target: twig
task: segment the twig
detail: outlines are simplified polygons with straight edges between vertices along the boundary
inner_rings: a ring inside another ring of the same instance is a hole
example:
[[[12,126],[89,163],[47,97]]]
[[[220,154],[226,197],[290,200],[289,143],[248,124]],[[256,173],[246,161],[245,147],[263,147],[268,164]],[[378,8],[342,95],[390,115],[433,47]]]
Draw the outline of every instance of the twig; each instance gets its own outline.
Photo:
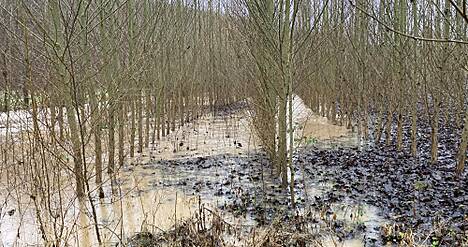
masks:
[[[358,10],[367,16],[373,19],[378,23],[383,26],[388,30],[399,35],[419,41],[433,42],[444,43],[456,43],[468,45],[468,41],[463,40],[443,39],[429,38],[417,36],[414,36],[394,29],[383,22],[373,15],[364,10],[360,7],[355,4],[354,4],[352,0],[349,0],[350,4]]]

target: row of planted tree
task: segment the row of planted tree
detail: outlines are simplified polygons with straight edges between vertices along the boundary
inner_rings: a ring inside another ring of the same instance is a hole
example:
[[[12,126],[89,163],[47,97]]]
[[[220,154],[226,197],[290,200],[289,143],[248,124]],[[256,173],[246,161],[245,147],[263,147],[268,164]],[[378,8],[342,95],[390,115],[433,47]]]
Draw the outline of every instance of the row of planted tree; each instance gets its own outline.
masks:
[[[242,63],[248,65],[242,69],[241,81],[253,84],[246,93],[252,100],[256,114],[253,123],[266,151],[283,182],[284,187],[294,188],[294,172],[289,183],[287,175],[288,166],[292,165],[293,148],[288,147],[294,142],[292,112],[292,99],[294,94],[300,95],[314,112],[321,113],[335,123],[345,124],[351,128],[355,124],[363,139],[372,139],[378,144],[384,136],[386,145],[395,143],[397,151],[405,151],[404,136],[409,135],[410,144],[406,151],[417,157],[422,150],[419,141],[430,142],[430,162],[434,164],[438,162],[439,132],[442,124],[444,129],[452,129],[450,137],[456,140],[456,174],[460,175],[464,171],[468,139],[467,109],[468,79],[468,49],[467,34],[468,30],[467,1],[420,1],[390,0],[370,1],[366,0],[348,1],[254,1],[238,1],[231,6],[232,15],[237,17],[232,22],[236,27],[237,37],[242,37],[242,42],[237,43]],[[417,138],[424,135],[426,125],[431,130],[427,138]]]
[[[311,109],[337,122],[351,126],[356,124],[364,139],[372,138],[379,143],[383,136],[389,145],[394,134],[397,150],[403,150],[404,123],[410,122],[410,146],[408,151],[418,156],[418,127],[429,122],[432,162],[436,164],[438,156],[438,135],[440,124],[453,123],[453,128],[464,129],[457,132],[458,148],[458,174],[463,173],[468,139],[467,108],[467,5],[465,1],[424,0],[420,1],[390,0],[371,1],[315,0],[154,1],[110,0],[68,0],[30,1],[0,1],[0,61],[2,93],[1,102],[3,131],[1,135],[2,175],[11,191],[24,186],[33,198],[38,212],[49,212],[38,216],[40,221],[52,221],[60,217],[49,210],[65,196],[60,193],[69,186],[66,182],[73,178],[76,197],[90,199],[94,195],[104,196],[102,185],[110,180],[127,159],[133,157],[179,127],[199,117],[217,105],[227,105],[238,100],[248,99],[253,111],[252,125],[284,186],[294,190],[293,147],[293,94],[301,96]],[[61,238],[44,233],[46,241],[56,241],[59,247]],[[288,181],[288,167],[292,174]]]
[[[232,61],[224,58],[230,53],[228,35],[220,3],[196,1],[190,2],[180,1],[82,0],[52,1],[0,1],[0,24],[2,87],[2,123],[4,128],[1,137],[2,188],[19,200],[24,192],[33,200],[44,241],[59,246],[67,244],[64,227],[69,209],[65,206],[76,197],[90,201],[97,234],[100,243],[96,212],[92,197],[105,197],[103,185],[114,180],[116,174],[126,161],[186,123],[201,116],[208,109],[235,101],[237,96],[231,93],[233,80],[228,76]]]
[[[358,0],[347,3],[331,4],[323,15],[324,29],[320,33],[334,38],[324,40],[321,46],[320,60],[325,62],[319,71],[314,74],[307,85],[303,84],[300,91],[311,107],[333,121],[337,121],[337,115],[350,126],[353,121],[357,123],[359,132],[364,139],[372,138],[376,143],[380,142],[385,132],[385,145],[394,144],[398,151],[404,151],[404,128],[406,122],[409,126],[408,131],[410,143],[406,150],[416,157],[420,151],[418,140],[427,125],[430,130],[430,135],[422,141],[430,143],[430,162],[436,164],[438,160],[439,130],[452,128],[453,135],[449,138],[456,139],[456,156],[457,164],[456,171],[459,176],[463,172],[467,154],[468,130],[467,118],[468,74],[467,38],[468,24],[466,1],[382,1],[377,2]]]

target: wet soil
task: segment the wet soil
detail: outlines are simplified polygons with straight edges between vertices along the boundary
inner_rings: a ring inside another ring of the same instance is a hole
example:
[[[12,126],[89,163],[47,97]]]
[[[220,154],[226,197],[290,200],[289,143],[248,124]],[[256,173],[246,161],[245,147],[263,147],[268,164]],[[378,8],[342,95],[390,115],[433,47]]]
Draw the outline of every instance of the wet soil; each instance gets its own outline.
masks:
[[[289,190],[283,188],[271,169],[265,156],[259,152],[245,156],[223,155],[151,162],[142,166],[142,169],[158,170],[167,175],[153,182],[155,187],[175,187],[189,194],[201,196],[202,200],[215,202],[219,209],[236,217],[244,217],[246,226],[261,226],[279,219],[286,224],[300,217],[308,220],[307,224],[315,224],[319,227],[331,228],[339,240],[361,238],[369,246],[378,246],[388,242],[399,243],[402,239],[404,234],[411,230],[419,243],[430,244],[439,243],[440,246],[461,246],[465,244],[468,228],[468,196],[466,174],[455,180],[453,163],[441,163],[435,166],[404,153],[399,153],[390,148],[371,147],[361,151],[357,147],[328,149],[314,147],[301,150],[295,155],[296,171],[295,191],[296,211],[291,207]],[[379,210],[366,219],[371,207]],[[349,221],[358,216],[365,219]],[[349,206],[349,212],[340,217]]]
[[[465,173],[462,178],[455,179],[454,168],[452,163],[433,165],[428,164],[403,153],[397,153],[385,148],[375,148],[367,150],[347,149],[341,148],[334,150],[308,150],[303,152],[299,161],[309,164],[306,169],[307,173],[319,179],[325,179],[333,184],[334,192],[325,198],[317,198],[316,203],[338,200],[344,195],[350,198],[378,207],[385,218],[399,225],[399,231],[404,232],[410,229],[418,236],[429,241],[438,242],[443,246],[462,246],[462,241],[466,241],[468,230],[468,187]],[[382,236],[384,241],[398,241],[398,236]]]
[[[413,157],[407,152],[400,152],[395,149],[395,139],[391,140],[391,146],[385,146],[385,132],[379,143],[361,141],[344,128],[328,128],[334,133],[326,134],[310,146],[298,150],[294,156],[295,168],[295,194],[296,209],[291,206],[290,191],[281,187],[281,182],[270,168],[268,161],[261,151],[235,154],[225,154],[168,160],[151,161],[140,168],[161,171],[163,175],[153,182],[155,187],[177,188],[189,195],[200,196],[201,200],[212,202],[231,219],[243,218],[242,224],[248,228],[259,227],[270,224],[278,220],[296,230],[313,227],[321,233],[324,246],[329,238],[337,240],[346,246],[381,246],[385,244],[406,244],[410,242],[430,246],[464,246],[468,244],[468,187],[467,172],[457,179],[454,173],[456,149],[461,127],[455,128],[453,122],[440,120],[439,141],[439,158],[437,164],[430,164],[430,126],[420,118],[418,126],[418,157]],[[406,119],[403,130],[403,138],[404,150],[409,150],[410,140],[410,119]],[[308,136],[313,134],[307,132],[308,124],[327,126],[326,120],[316,118],[312,121],[298,126]],[[302,122],[310,116],[306,109],[300,109],[297,118]],[[391,134],[396,137],[396,118]],[[323,237],[325,231],[332,232],[333,236]]]
[[[281,183],[255,139],[249,126],[244,103],[232,107],[215,109],[213,114],[200,117],[196,122],[188,124],[167,136],[134,159],[130,159],[119,172],[117,184],[121,192],[116,194],[117,200],[110,197],[97,204],[101,224],[122,229],[119,238],[139,237],[135,233],[145,230],[156,236],[158,231],[166,232],[175,224],[193,216],[201,203],[212,210],[216,210],[228,225],[234,226],[248,236],[262,229],[275,229],[276,234],[274,240],[277,246],[318,246],[369,246],[407,244],[410,240],[419,244],[431,246],[468,246],[468,172],[456,179],[454,172],[456,150],[460,129],[441,121],[438,164],[430,164],[429,124],[419,121],[418,158],[413,157],[407,153],[395,151],[393,139],[390,146],[384,146],[385,133],[380,144],[362,142],[345,128],[333,126],[323,118],[311,115],[310,111],[300,101],[295,108],[295,128],[299,129],[297,138],[306,137],[296,146],[305,145],[294,154],[295,174],[294,196],[296,205],[292,206],[290,188],[282,188]],[[409,124],[405,121],[404,132],[404,151],[409,149]],[[13,211],[5,211],[3,220],[15,217],[20,214]],[[83,225],[92,232],[89,221],[90,217],[84,217]],[[118,242],[112,232],[105,238],[114,243]],[[107,195],[113,195],[110,184],[103,187]],[[28,223],[22,231],[31,233],[33,223]],[[87,237],[91,243],[94,238],[92,234]],[[30,219],[35,221],[32,209]],[[198,236],[198,229],[192,237]],[[251,246],[246,244],[234,246]]]

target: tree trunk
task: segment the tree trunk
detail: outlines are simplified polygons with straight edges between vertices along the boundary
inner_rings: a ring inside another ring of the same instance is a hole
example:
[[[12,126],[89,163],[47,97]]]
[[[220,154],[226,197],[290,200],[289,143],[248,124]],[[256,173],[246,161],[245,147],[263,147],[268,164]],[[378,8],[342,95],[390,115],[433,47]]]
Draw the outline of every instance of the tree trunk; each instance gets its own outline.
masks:
[[[375,138],[375,143],[378,144],[380,143],[381,137],[383,130],[382,132],[383,125],[383,121],[384,117],[383,116],[383,112],[380,106],[378,108],[377,122],[376,120],[375,127],[375,134],[374,132]]]
[[[124,129],[126,122],[124,116],[126,110],[122,101],[119,101],[117,105],[118,114],[117,118],[118,128],[118,164],[119,168],[124,166],[124,157],[125,133]]]
[[[136,113],[134,96],[132,95],[130,98],[130,107],[131,113],[130,140],[129,139],[130,145],[130,157],[132,157],[133,159],[135,152],[135,145],[136,127]]]
[[[91,92],[90,95],[91,104],[92,128],[94,139],[95,145],[94,149],[95,153],[95,169],[96,175],[95,180],[98,191],[99,198],[104,198],[104,194],[102,186],[102,153],[101,134],[101,130],[100,111],[98,103],[95,92]]]
[[[281,95],[279,98],[279,104],[278,123],[279,127],[278,132],[278,138],[279,136],[278,144],[277,163],[280,168],[282,179],[282,186],[285,190],[288,184],[287,169],[287,162],[286,158],[287,152],[286,146],[287,134],[287,123],[286,108],[286,104],[287,100],[285,95]]]
[[[149,147],[150,133],[150,119],[154,119],[154,113],[152,110],[152,104],[150,92],[148,89],[144,92],[146,93],[145,101],[146,105],[145,116],[145,130],[144,147],[147,148]]]
[[[113,105],[110,105],[108,111],[108,163],[107,172],[110,176],[114,174],[115,164],[115,157],[114,159],[115,151],[115,121],[114,112],[115,110]]]
[[[50,122],[50,132],[52,145],[54,148],[56,143],[57,137],[55,128],[56,124],[56,117],[57,119],[56,112],[56,108],[54,104],[56,103],[51,100],[49,100],[50,110],[50,117],[51,121]]]
[[[136,104],[137,104],[136,111],[137,109],[138,125],[138,148],[137,152],[141,154],[143,151],[143,145],[144,147],[143,138],[143,115],[142,111],[143,105],[141,92],[138,92]]]
[[[433,164],[437,163],[438,159],[438,138],[439,118],[439,108],[437,99],[435,99],[435,102],[433,106],[434,107],[434,111],[433,118],[431,124],[431,163]]]
[[[79,132],[77,125],[76,115],[74,110],[71,106],[67,106],[67,117],[68,123],[70,130],[70,134],[72,145],[73,152],[74,168],[74,173],[76,181],[76,190],[78,198],[83,198],[85,195],[85,184],[83,174],[83,164],[81,148],[81,142],[78,134]]]
[[[58,110],[58,114],[57,118],[59,130],[59,139],[62,143],[63,142],[65,138],[64,133],[64,122],[63,105],[62,105],[59,100]]]
[[[397,150],[400,151],[402,150],[403,140],[403,117],[401,111],[401,109],[399,109],[397,119]]]
[[[413,157],[416,157],[417,155],[417,104],[413,102],[413,104],[411,107],[411,153]]]
[[[467,156],[468,136],[468,110],[467,108],[465,115],[464,127],[462,133],[461,141],[458,152],[457,157],[457,161],[456,174],[459,176],[463,173]]]
[[[388,109],[387,112],[387,118],[385,130],[386,134],[386,145],[390,145],[392,140],[391,133],[393,118],[393,113],[391,109]],[[388,108],[390,108],[389,106]]]

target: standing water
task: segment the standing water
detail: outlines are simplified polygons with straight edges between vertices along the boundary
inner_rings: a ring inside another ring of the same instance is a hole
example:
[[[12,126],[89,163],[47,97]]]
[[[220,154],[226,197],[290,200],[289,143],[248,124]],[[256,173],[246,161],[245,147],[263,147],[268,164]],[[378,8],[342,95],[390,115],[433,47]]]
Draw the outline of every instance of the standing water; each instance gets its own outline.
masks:
[[[1,245],[6,246],[37,246],[43,243],[41,231],[60,232],[60,243],[75,246],[98,246],[95,224],[97,220],[101,242],[106,246],[123,243],[136,234],[142,232],[165,232],[184,220],[194,216],[200,203],[213,210],[218,210],[227,223],[252,230],[257,225],[258,217],[254,212],[257,206],[264,208],[274,207],[275,195],[267,195],[257,188],[277,187],[277,180],[269,177],[263,164],[263,158],[258,153],[260,146],[249,125],[249,114],[243,109],[228,115],[208,114],[170,134],[133,159],[127,159],[125,166],[120,169],[112,186],[108,177],[104,186],[106,199],[92,198],[96,216],[95,220],[89,201],[81,203],[73,196],[73,186],[67,184],[62,192],[67,199],[61,202],[52,202],[56,212],[63,214],[59,222],[47,221],[40,214],[28,193],[7,193],[8,185],[4,189],[0,225]],[[331,124],[324,118],[314,114],[305,106],[300,98],[295,95],[293,103],[293,120],[296,131],[294,148],[312,144],[322,148],[329,148],[342,145],[351,146],[357,144],[357,138],[344,127]],[[334,220],[345,223],[346,227],[361,225],[365,225],[364,234],[377,234],[374,229],[384,222],[378,215],[378,209],[367,205],[343,202],[330,205]],[[309,211],[320,216],[321,212],[307,207],[308,198],[323,196],[333,188],[332,184],[318,181],[299,171],[297,175],[302,182],[299,196],[304,202],[301,211]],[[320,239],[323,246],[364,246],[360,237],[345,240],[324,234]],[[243,200],[257,194],[262,202],[247,203]]]

